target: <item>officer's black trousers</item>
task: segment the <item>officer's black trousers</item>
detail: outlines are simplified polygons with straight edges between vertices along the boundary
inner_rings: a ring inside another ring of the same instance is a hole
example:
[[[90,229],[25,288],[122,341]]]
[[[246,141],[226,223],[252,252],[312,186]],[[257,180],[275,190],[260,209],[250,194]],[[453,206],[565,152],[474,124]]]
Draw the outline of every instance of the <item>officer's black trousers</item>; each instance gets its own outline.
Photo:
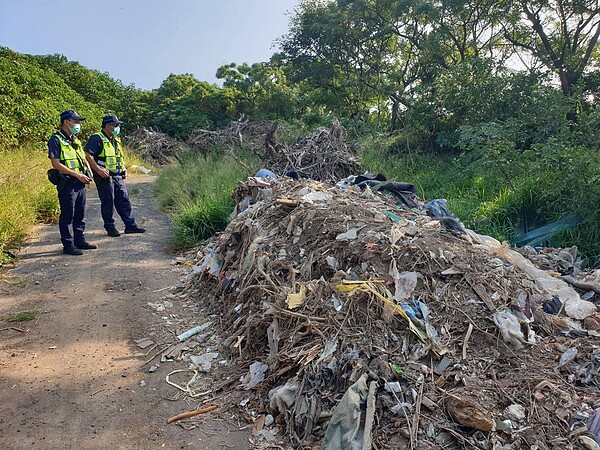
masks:
[[[65,247],[71,247],[75,244],[80,243],[84,241],[85,222],[84,220],[86,200],[86,188],[84,184],[77,180],[72,179],[62,186],[57,186],[58,196],[60,206],[59,229],[61,241]],[[73,230],[72,235],[70,230],[71,226]]]
[[[102,178],[96,175],[94,178],[98,191],[99,196],[101,203],[101,213],[104,223],[104,227],[107,231],[115,229],[115,221],[113,217],[113,210],[115,209],[121,218],[126,228],[134,228],[137,226],[133,217],[131,205],[126,187],[122,176],[111,176],[107,178]]]

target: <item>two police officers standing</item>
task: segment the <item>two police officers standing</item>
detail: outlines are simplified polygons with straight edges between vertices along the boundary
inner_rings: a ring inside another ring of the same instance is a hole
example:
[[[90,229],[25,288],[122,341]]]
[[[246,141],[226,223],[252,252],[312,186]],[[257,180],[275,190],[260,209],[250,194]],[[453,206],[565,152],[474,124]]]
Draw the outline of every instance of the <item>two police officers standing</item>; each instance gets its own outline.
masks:
[[[102,130],[91,136],[84,150],[80,141],[76,135],[81,131],[81,121],[86,119],[70,109],[60,114],[60,129],[48,140],[48,156],[51,161],[52,167],[64,175],[62,182],[57,185],[58,196],[60,205],[59,230],[64,253],[71,255],[82,255],[84,250],[98,248],[85,240],[85,225],[86,185],[90,184],[93,178],[98,190],[101,206],[101,213],[108,236],[116,237],[120,235],[113,218],[113,209],[116,209],[125,225],[125,233],[142,233],[146,230],[138,226],[133,217],[127,190],[124,181],[127,175],[124,163],[121,142],[118,136],[122,122],[113,115],[105,116],[102,123]]]

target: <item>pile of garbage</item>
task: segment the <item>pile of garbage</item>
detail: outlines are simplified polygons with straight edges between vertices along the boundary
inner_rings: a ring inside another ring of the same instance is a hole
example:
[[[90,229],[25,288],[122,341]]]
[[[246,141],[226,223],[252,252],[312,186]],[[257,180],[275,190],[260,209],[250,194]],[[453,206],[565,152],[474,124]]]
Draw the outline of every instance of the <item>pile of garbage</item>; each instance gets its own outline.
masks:
[[[193,377],[194,392],[205,392],[205,400],[216,397],[240,410],[240,415],[253,423],[252,440],[258,446],[288,448],[359,449],[428,448],[539,449],[600,448],[600,333],[597,290],[583,291],[560,276],[578,277],[576,248],[557,252],[564,264],[533,248],[518,252],[492,238],[469,231],[448,211],[444,200],[422,202],[408,183],[395,183],[369,174],[348,177],[335,184],[304,180],[248,178],[236,191],[238,207],[227,229],[197,249],[196,262],[189,273],[183,295],[196,300],[210,320],[189,363],[195,373],[211,370],[208,377]],[[565,273],[554,273],[557,266],[564,267]]]
[[[183,142],[169,136],[155,129],[150,128],[140,127],[133,133],[125,138],[125,143],[129,149],[146,161],[154,165],[160,166],[170,164],[178,160],[178,155],[189,150],[189,147]]]

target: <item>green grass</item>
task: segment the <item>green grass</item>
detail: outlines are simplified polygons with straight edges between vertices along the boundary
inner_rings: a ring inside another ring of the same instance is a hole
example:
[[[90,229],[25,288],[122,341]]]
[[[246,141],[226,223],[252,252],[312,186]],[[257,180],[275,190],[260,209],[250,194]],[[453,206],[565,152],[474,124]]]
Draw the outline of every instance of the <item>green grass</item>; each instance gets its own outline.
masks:
[[[224,229],[228,222],[228,218],[232,211],[235,205],[230,197],[219,195],[208,196],[200,200],[182,206],[175,216],[175,224],[174,235],[177,245],[184,247],[190,247]]]
[[[12,258],[8,252],[22,244],[26,239],[34,223],[39,222],[51,222],[57,218],[59,211],[56,189],[47,179],[46,171],[51,167],[46,152],[40,147],[25,147],[9,150],[0,150],[0,265],[9,262]]]
[[[151,175],[157,173],[157,168],[145,161],[135,153],[125,148],[124,151],[125,164],[128,172],[128,174],[138,174],[147,175],[140,169],[143,167],[150,170]]]
[[[21,311],[12,314],[5,318],[6,321],[11,322],[22,322],[32,320],[36,318],[40,315],[40,311]]]
[[[216,153],[205,155],[188,155],[182,163],[163,168],[155,184],[155,190],[160,206],[173,217],[175,246],[188,248],[224,229],[235,204],[231,195],[238,183],[250,174],[231,158]]]

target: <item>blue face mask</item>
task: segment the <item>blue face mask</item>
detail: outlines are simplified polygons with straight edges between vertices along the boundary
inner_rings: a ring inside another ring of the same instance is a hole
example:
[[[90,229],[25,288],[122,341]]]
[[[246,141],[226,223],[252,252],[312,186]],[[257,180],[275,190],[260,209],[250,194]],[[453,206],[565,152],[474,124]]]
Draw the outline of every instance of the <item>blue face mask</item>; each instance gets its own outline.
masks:
[[[114,136],[118,136],[120,133],[120,126],[118,126],[113,129],[113,134]]]
[[[70,128],[71,133],[76,134],[80,133],[81,129],[81,124],[73,124]]]

